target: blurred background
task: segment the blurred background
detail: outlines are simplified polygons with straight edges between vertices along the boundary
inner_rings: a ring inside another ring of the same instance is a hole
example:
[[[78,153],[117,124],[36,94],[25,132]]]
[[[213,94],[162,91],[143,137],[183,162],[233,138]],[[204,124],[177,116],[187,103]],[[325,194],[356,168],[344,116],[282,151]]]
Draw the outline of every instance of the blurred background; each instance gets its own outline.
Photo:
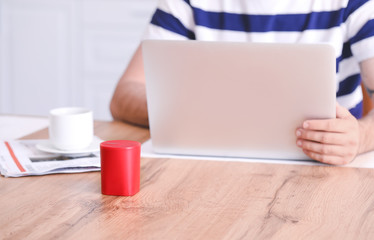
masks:
[[[117,82],[125,69],[137,46],[156,6],[157,0],[0,0],[0,114],[14,114],[42,116],[48,115],[49,110],[56,107],[69,106],[80,106],[92,109],[96,120],[111,120],[109,105],[111,97]]]

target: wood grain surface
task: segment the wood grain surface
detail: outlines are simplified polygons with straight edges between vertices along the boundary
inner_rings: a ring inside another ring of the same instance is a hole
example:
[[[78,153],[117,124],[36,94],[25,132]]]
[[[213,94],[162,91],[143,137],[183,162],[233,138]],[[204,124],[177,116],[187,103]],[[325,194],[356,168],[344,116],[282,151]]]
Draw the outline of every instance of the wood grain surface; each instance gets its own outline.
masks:
[[[167,159],[154,159],[142,158],[141,163],[141,191],[133,197],[104,196],[100,191],[100,173],[61,174],[45,176],[14,178],[0,177],[0,239],[289,239],[374,239],[374,170],[323,166],[282,165],[254,163]],[[148,130],[117,122],[95,122],[95,134],[106,140],[117,139],[126,139],[143,141],[149,138]],[[46,129],[25,138],[46,138],[48,134]]]

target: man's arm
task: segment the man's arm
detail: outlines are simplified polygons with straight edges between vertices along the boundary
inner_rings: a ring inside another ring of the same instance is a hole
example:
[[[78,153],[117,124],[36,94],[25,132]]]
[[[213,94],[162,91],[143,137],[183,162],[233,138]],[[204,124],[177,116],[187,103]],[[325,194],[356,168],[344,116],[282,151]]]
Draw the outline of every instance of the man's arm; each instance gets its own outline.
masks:
[[[111,113],[114,119],[131,123],[145,127],[148,127],[148,120],[147,107],[145,85],[145,81],[143,61],[142,57],[141,46],[139,46],[131,60],[126,70],[121,78],[118,83],[115,90],[111,101],[110,106]]]
[[[374,111],[372,111],[366,116],[358,121],[348,110],[338,105],[337,106],[337,114],[336,119],[320,120],[308,120],[304,122],[302,127],[296,130],[297,141],[297,145],[311,158],[324,163],[340,165],[350,163],[358,154],[373,150],[374,150]],[[361,62],[361,72],[364,83],[369,89],[374,89],[374,58]],[[374,99],[372,96],[372,102]]]
[[[359,153],[362,153],[374,150],[374,111],[372,110],[363,118],[359,120],[362,130],[360,133],[360,146]],[[372,91],[374,90],[374,58],[372,58],[361,63],[361,73],[362,77],[365,87],[366,87]],[[370,95],[371,99],[374,104],[374,95]]]

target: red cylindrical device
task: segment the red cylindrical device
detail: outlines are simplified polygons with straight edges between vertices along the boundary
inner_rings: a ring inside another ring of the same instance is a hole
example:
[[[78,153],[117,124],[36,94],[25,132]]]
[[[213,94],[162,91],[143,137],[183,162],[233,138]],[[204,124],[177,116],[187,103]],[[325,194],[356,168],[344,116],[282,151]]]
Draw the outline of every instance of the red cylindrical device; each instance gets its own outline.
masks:
[[[101,186],[102,194],[108,195],[127,196],[132,196],[139,192],[140,186],[140,156],[141,144],[135,141],[121,140],[114,140],[112,141],[105,141],[100,144],[101,164]]]

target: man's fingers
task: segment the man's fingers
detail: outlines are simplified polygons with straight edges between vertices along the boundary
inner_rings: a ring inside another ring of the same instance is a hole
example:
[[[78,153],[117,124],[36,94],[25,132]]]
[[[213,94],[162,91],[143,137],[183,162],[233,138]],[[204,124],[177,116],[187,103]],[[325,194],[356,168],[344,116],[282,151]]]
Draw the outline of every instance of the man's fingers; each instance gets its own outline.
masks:
[[[349,110],[337,104],[336,107],[336,119],[330,119],[312,120],[308,120],[304,121],[302,125],[304,129],[319,131],[337,132],[338,133],[346,132],[347,130],[346,120],[353,118],[354,118],[349,111]]]
[[[359,126],[356,118],[346,109],[337,104],[336,107],[336,119],[312,120],[308,120],[304,122],[302,127],[296,130],[297,144],[303,150],[305,154],[314,159],[321,162],[331,164],[346,164],[353,160],[357,154],[359,143]]]
[[[336,118],[339,119],[339,118],[342,119],[348,118],[352,116],[348,109],[347,109],[343,107],[338,104],[336,106]]]
[[[310,151],[306,150],[303,150],[306,155],[315,160],[324,163],[334,165],[343,165],[347,164],[351,161],[349,158],[345,157],[338,156],[332,155],[327,155]]]
[[[296,144],[304,150],[316,153],[323,155],[332,155],[342,157],[349,155],[349,153],[346,148],[340,145],[324,144],[322,144],[318,142],[308,141],[299,139]]]
[[[311,141],[313,141],[328,144],[343,145],[347,140],[345,139],[346,135],[339,133],[324,132],[318,131],[311,131],[300,128],[296,130],[296,136],[299,138]]]
[[[305,129],[309,130],[320,131],[333,132],[337,133],[341,133],[346,131],[346,128],[343,121],[345,120],[337,119],[326,119],[324,120],[308,120],[304,122],[302,127]]]

